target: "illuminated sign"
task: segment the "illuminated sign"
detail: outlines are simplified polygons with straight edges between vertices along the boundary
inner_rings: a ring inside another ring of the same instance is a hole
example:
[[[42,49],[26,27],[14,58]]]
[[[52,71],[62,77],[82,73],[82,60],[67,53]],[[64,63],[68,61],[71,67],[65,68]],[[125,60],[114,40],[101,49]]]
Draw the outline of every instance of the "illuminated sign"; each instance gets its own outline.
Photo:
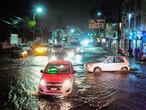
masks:
[[[11,34],[10,41],[11,44],[18,44],[18,39],[19,41],[18,37],[18,34]]]
[[[98,19],[94,20],[93,19],[89,20],[89,28],[94,29],[104,29],[104,19]]]

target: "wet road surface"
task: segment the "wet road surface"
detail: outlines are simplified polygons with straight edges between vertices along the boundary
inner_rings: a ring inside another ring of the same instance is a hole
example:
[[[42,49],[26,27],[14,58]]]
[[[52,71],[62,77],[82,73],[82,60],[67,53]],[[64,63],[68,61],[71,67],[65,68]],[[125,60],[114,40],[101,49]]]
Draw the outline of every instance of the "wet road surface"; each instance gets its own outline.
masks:
[[[92,73],[87,73],[83,70],[83,66],[78,65],[74,67],[77,72],[75,75],[75,81],[73,93],[67,97],[61,97],[41,96],[37,93],[38,91],[38,86],[41,75],[40,70],[44,68],[48,61],[48,57],[42,57],[36,56],[38,57],[30,57],[23,59],[14,59],[2,58],[0,61],[0,95],[1,93],[0,100],[0,110],[146,110],[146,76],[144,72],[146,71],[146,64],[140,65],[139,64],[133,65],[139,68],[139,70],[135,72],[126,73],[116,72],[104,72],[96,74]]]

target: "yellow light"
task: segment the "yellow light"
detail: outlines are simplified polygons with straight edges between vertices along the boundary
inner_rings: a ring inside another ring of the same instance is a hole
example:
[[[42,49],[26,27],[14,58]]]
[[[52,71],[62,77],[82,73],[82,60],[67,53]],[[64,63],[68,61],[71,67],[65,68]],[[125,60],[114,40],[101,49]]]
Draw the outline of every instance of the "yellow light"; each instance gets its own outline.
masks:
[[[46,49],[48,48],[41,47],[39,47],[34,50],[38,53],[42,53],[48,50]]]
[[[27,55],[27,51],[25,51],[21,53],[23,57],[26,55]]]

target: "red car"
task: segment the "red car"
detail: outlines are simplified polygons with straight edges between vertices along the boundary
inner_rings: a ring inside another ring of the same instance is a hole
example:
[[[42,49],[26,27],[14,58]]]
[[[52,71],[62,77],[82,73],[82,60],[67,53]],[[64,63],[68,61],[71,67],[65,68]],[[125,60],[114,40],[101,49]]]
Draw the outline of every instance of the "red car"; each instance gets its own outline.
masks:
[[[68,95],[72,92],[74,79],[74,72],[72,63],[69,61],[61,60],[58,60],[54,61],[50,61],[47,65],[45,69],[40,71],[42,74],[42,75],[39,86],[39,92],[40,94],[51,95]]]

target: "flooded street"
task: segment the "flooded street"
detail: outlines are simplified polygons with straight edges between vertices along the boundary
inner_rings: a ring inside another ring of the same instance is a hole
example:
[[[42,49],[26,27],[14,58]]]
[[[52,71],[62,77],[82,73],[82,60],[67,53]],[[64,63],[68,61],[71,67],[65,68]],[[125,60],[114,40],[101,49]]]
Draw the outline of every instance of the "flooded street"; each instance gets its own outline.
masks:
[[[92,73],[88,73],[84,71],[83,66],[79,65],[73,67],[77,71],[75,74],[75,82],[74,86],[73,93],[67,97],[55,96],[42,96],[38,94],[38,87],[41,76],[40,70],[44,68],[48,61],[48,57],[42,57],[36,56],[38,57],[30,57],[23,59],[9,59],[5,58],[1,59],[0,64],[1,62],[0,69],[0,95],[1,93],[0,100],[0,110],[146,110],[146,86],[145,65],[138,64],[140,70],[136,71],[131,71],[130,73],[114,72],[104,72],[96,74]]]

